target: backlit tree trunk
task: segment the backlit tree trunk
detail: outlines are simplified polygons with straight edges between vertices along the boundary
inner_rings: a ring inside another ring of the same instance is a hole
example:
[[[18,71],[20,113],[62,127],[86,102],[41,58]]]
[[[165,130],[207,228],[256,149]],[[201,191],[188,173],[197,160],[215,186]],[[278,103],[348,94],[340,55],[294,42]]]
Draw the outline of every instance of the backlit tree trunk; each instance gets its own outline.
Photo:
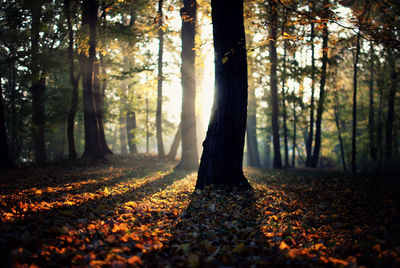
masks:
[[[202,189],[206,186],[212,184],[243,189],[252,188],[243,174],[242,166],[247,114],[247,67],[243,13],[243,0],[211,0],[212,15],[215,59],[215,78],[216,90],[213,113],[211,117],[205,141],[203,143],[203,151],[196,185],[196,189]]]
[[[30,89],[32,96],[32,135],[35,151],[35,161],[38,162],[46,161],[45,132],[45,99],[46,80],[40,66],[39,49],[40,20],[42,13],[42,4],[40,3],[32,4],[31,11],[32,18],[31,31],[31,70],[32,84]]]
[[[326,20],[323,24],[323,39],[322,50],[323,54],[322,61],[322,65],[320,85],[320,90],[317,110],[316,127],[315,138],[315,142],[313,154],[311,161],[311,167],[317,167],[320,152],[321,142],[321,130],[322,116],[324,108],[325,90],[326,75],[327,71],[328,51],[328,31],[327,24]],[[324,11],[327,12],[327,10]]]
[[[334,109],[335,121],[337,128],[338,132],[338,136],[341,154],[341,159],[344,172],[348,171],[347,170],[346,162],[345,160],[344,147],[342,137],[340,120],[339,109],[339,98],[338,93],[339,92],[335,91],[334,100]],[[342,91],[344,91],[344,88],[342,88]]]
[[[70,0],[64,0],[65,15],[67,20],[68,38],[69,36],[68,45],[68,55],[69,73],[70,79],[72,86],[72,96],[71,101],[70,108],[68,112],[67,127],[68,146],[69,152],[69,159],[75,159],[77,155],[76,154],[75,144],[74,131],[75,116],[77,111],[78,103],[78,92],[80,73],[77,77],[75,74],[75,67],[73,53],[73,49],[74,41],[73,32],[70,14]]]
[[[182,61],[181,69],[182,91],[182,103],[181,122],[182,154],[180,162],[176,168],[192,170],[198,168],[198,158],[197,145],[196,126],[195,103],[196,92],[195,69],[195,41],[197,4],[195,0],[183,0],[184,7],[181,9],[182,25],[182,51],[181,55]]]
[[[96,26],[97,20],[98,4],[96,0],[84,0],[82,3],[82,27],[86,27],[86,31],[89,32],[89,53],[87,57],[84,53],[80,53],[80,58],[82,74],[83,102],[84,108],[85,134],[85,147],[83,157],[91,157],[96,159],[105,157],[105,152],[101,142],[99,129],[99,125],[95,103],[94,80],[94,63],[96,55]]]
[[[374,55],[373,42],[371,42],[370,54],[370,71],[369,92],[369,115],[368,119],[369,127],[369,139],[370,151],[371,159],[376,162],[377,156],[377,151],[375,133],[375,124],[374,95]]]
[[[159,26],[158,33],[159,43],[158,66],[158,77],[157,96],[156,119],[156,133],[157,139],[158,157],[164,157],[165,155],[162,134],[162,100],[163,78],[163,52],[164,34],[164,30],[162,29],[163,25],[163,12],[162,10],[163,0],[158,0],[158,12]]]
[[[277,2],[274,0],[269,0],[270,15],[269,20],[269,31],[270,37],[269,50],[271,66],[270,69],[270,84],[271,96],[272,118],[273,146],[274,151],[273,168],[282,168],[282,164],[280,148],[280,141],[279,128],[278,117],[279,113],[278,100],[278,89],[277,82],[278,84],[277,75],[277,54],[276,50],[277,38],[277,23],[278,18],[277,11]]]
[[[284,44],[283,66],[282,81],[282,92],[281,90],[282,96],[282,105],[283,125],[284,145],[284,168],[288,168],[290,167],[289,160],[288,136],[287,121],[287,117],[286,98],[287,94],[286,89],[286,65],[287,45],[287,39],[285,39]]]
[[[178,150],[181,139],[182,132],[181,127],[181,122],[179,125],[176,133],[172,144],[171,147],[170,151],[168,155],[168,158],[172,160],[175,160],[176,155]]]
[[[306,144],[306,166],[311,166],[312,152],[312,147],[314,136],[314,109],[315,111],[314,105],[315,83],[315,53],[314,38],[315,34],[314,27],[314,23],[311,23],[311,36],[310,40],[311,44],[311,89],[310,110],[310,116],[309,129],[308,138]]]
[[[126,117],[126,129],[128,145],[129,149],[129,153],[134,154],[138,153],[135,136],[136,127],[136,113],[132,111],[128,111]]]
[[[126,117],[122,111],[119,116],[119,126],[120,144],[120,150],[122,155],[128,154],[127,143],[127,124]]]

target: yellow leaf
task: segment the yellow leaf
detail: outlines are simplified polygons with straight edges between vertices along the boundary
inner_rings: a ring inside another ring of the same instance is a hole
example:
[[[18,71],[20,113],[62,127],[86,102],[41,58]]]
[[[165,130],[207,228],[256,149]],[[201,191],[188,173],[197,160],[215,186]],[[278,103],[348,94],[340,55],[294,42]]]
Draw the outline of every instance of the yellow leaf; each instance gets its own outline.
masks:
[[[290,249],[290,248],[283,240],[280,244],[279,249],[281,250]]]
[[[228,61],[228,57],[226,56],[224,56],[222,60],[223,65],[224,64]]]

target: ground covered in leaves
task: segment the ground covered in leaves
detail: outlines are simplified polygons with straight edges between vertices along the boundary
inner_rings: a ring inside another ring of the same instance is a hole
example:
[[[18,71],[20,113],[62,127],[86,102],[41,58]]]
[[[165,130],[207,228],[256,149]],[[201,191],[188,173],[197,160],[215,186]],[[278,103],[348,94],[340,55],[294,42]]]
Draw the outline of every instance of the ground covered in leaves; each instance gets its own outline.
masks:
[[[4,266],[24,267],[31,266],[106,266],[119,267],[132,266],[155,267],[215,267],[222,266],[245,267],[262,267],[271,265],[290,266],[400,266],[400,186],[393,178],[383,177],[351,176],[340,173],[303,170],[287,170],[281,171],[246,169],[246,174],[255,190],[246,192],[228,192],[213,188],[202,191],[193,191],[197,173],[174,170],[174,162],[158,161],[154,156],[112,156],[108,161],[93,163],[80,161],[59,163],[27,167],[0,173],[0,263]]]

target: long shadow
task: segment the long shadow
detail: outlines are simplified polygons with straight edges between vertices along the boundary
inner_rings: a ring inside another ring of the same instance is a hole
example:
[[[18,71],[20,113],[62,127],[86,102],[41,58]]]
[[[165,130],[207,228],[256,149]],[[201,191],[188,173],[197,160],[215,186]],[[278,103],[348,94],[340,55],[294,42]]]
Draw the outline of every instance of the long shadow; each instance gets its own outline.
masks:
[[[0,172],[0,184],[1,186],[0,193],[7,194],[35,187],[39,188],[44,187],[56,187],[71,183],[77,183],[85,181],[89,179],[94,179],[114,174],[119,170],[128,174],[128,176],[132,175],[139,176],[135,173],[148,173],[155,170],[161,170],[170,169],[174,163],[157,161],[155,157],[138,155],[139,156],[130,156],[120,159],[111,159],[106,161],[70,160],[56,164],[52,163],[30,166],[24,166],[20,168],[2,172]],[[152,167],[146,169],[142,167]]]
[[[199,267],[249,267],[256,262],[267,265],[275,258],[277,247],[270,243],[263,234],[261,230],[260,212],[258,208],[258,203],[254,191],[249,191],[237,193],[214,189],[200,192],[194,192],[187,208],[180,216],[180,221],[172,231],[172,237],[162,250],[150,252],[142,256],[143,267],[165,267],[169,266],[180,267],[194,266]]]
[[[12,261],[9,257],[11,252],[15,249],[20,248],[24,248],[30,251],[34,251],[38,249],[43,241],[53,239],[60,233],[54,231],[67,224],[74,228],[83,222],[89,222],[96,219],[107,220],[106,211],[112,211],[119,205],[129,201],[137,201],[152,195],[164,189],[175,182],[184,178],[188,173],[177,171],[173,171],[166,175],[162,175],[157,179],[135,188],[121,194],[112,195],[98,199],[88,201],[78,205],[72,206],[64,206],[48,211],[33,213],[27,218],[0,226],[0,262],[6,266],[10,266]],[[25,239],[29,233],[30,240],[25,242]]]

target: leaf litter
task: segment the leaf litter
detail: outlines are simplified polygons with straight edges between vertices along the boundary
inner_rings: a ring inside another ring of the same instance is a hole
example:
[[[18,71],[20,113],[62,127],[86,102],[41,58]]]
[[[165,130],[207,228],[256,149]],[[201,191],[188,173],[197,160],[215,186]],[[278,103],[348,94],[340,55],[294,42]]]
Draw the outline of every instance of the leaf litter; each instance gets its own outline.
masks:
[[[0,261],[4,266],[19,267],[66,266],[159,267],[206,267],[323,266],[346,267],[369,266],[400,266],[399,184],[376,177],[351,176],[336,172],[297,170],[274,171],[248,168],[245,173],[255,190],[244,192],[231,192],[212,187],[202,191],[194,190],[196,173],[174,170],[175,162],[161,161],[151,156],[113,156],[106,163],[70,163],[48,167],[34,166],[1,173],[0,208]]]

